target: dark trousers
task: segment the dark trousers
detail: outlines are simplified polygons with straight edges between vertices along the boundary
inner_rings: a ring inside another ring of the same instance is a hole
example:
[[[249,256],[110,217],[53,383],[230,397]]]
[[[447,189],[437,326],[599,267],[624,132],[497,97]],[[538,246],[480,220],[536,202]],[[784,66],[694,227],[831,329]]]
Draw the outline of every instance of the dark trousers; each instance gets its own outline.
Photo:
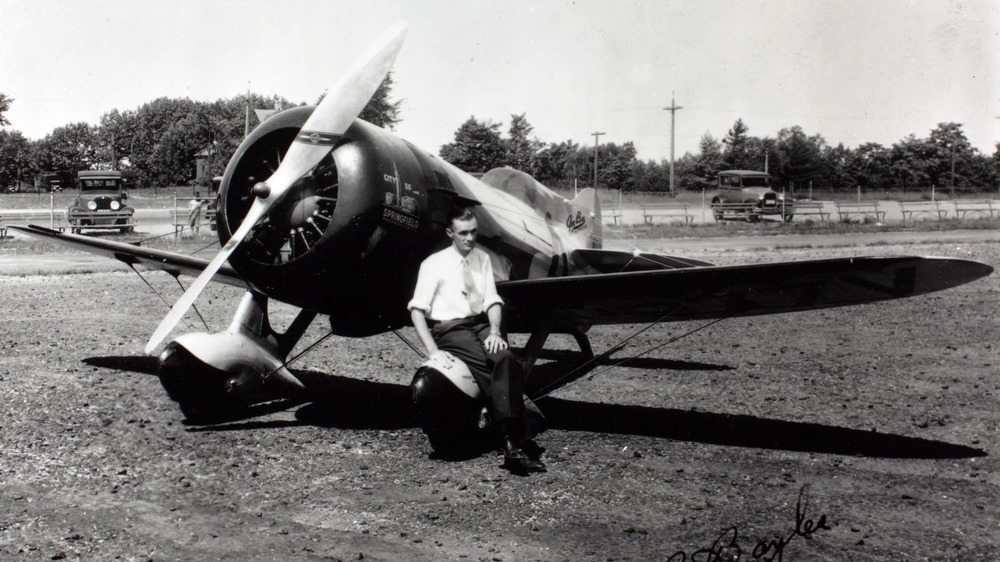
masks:
[[[513,421],[519,423],[523,421],[525,413],[523,394],[524,374],[523,366],[510,349],[504,349],[492,354],[485,349],[483,342],[489,334],[490,327],[484,316],[479,317],[435,323],[431,328],[431,334],[440,350],[449,352],[467,365],[487,400],[487,407],[493,422],[499,426]]]

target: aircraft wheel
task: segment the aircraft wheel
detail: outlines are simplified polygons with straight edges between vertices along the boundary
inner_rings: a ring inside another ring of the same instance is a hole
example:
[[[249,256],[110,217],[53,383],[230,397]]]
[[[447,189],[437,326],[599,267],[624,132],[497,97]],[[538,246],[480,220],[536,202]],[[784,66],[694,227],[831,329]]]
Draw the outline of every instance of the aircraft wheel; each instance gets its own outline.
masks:
[[[177,403],[188,422],[195,424],[212,424],[240,417],[259,396],[260,382],[252,371],[237,373],[217,370],[199,361],[187,349],[172,341],[164,349],[159,358],[158,374],[161,384],[171,398]]]
[[[426,435],[435,454],[443,458],[452,459],[471,458],[492,448],[492,431],[479,428],[478,423],[482,404],[464,394],[440,373],[432,368],[422,367],[415,375],[410,385],[413,408],[418,424]]]

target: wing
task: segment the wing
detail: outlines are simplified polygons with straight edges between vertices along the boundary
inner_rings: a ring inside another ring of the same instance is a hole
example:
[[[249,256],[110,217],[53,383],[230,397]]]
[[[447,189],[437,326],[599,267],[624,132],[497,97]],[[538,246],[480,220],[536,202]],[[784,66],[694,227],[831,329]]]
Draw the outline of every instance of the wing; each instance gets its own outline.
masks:
[[[692,266],[679,268],[498,282],[498,291],[507,304],[506,313],[514,331],[540,323],[558,326],[568,326],[704,319],[759,315],[854,305],[917,295],[947,289],[988,275],[994,270],[990,266],[969,260],[922,257],[862,257],[733,266]]]
[[[80,235],[64,233],[35,225],[23,226],[12,225],[7,227],[35,237],[52,240],[58,243],[94,254],[106,256],[130,265],[140,264],[150,268],[163,270],[175,276],[183,274],[195,277],[203,271],[210,260],[193,256],[108,240],[97,239]],[[215,278],[216,281],[243,288],[248,286],[229,265],[224,265]]]

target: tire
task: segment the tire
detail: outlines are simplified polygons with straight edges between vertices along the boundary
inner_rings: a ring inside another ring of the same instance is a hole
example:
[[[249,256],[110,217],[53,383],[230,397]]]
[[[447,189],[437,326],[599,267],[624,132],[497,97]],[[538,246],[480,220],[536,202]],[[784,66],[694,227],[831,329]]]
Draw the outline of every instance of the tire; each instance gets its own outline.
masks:
[[[721,202],[716,200],[711,203],[713,217],[716,222],[721,222],[724,218],[724,211],[720,208],[718,206]]]

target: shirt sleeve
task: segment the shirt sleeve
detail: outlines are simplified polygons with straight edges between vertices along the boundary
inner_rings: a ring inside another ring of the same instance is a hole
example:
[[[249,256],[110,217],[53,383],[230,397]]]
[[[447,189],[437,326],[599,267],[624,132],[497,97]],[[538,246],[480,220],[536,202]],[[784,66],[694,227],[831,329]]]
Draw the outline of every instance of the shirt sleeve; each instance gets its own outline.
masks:
[[[429,312],[437,289],[437,280],[436,276],[432,275],[432,269],[426,260],[421,264],[413,297],[406,307],[411,311],[417,309],[422,310],[425,314]]]
[[[485,289],[483,295],[483,312],[487,311],[494,305],[498,304],[503,306],[504,302],[497,292],[493,270],[491,261],[488,256],[484,256],[485,284]]]

